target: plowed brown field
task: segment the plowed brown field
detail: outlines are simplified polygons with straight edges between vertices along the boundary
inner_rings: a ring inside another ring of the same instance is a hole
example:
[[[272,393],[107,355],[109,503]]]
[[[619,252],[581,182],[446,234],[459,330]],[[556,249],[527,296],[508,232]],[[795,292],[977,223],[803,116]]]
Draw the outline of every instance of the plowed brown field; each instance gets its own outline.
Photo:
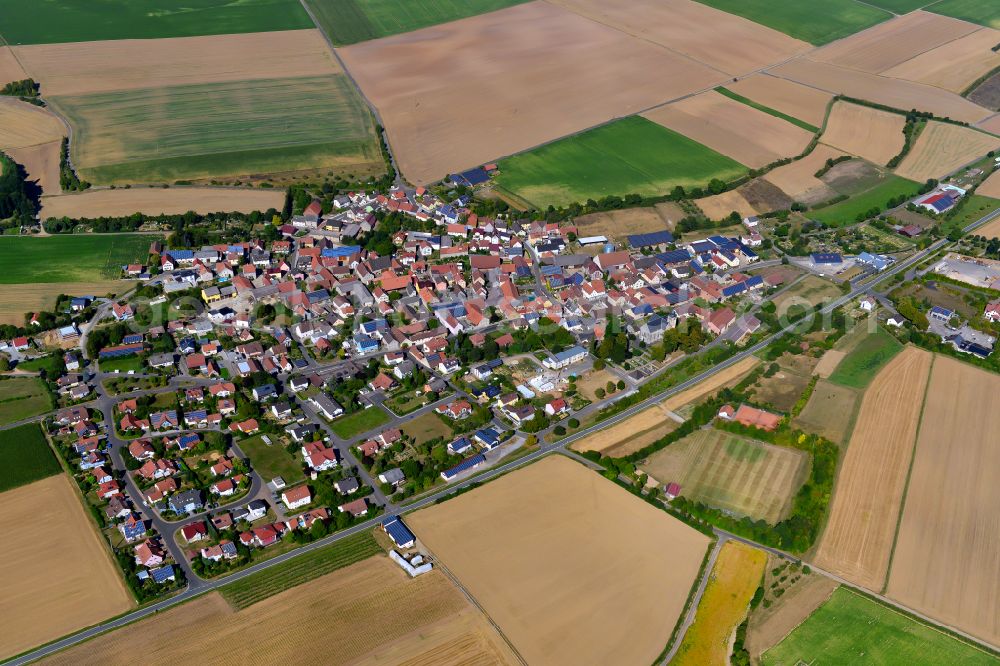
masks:
[[[60,179],[60,157],[61,141],[57,140],[47,143],[19,148],[9,148],[5,152],[18,163],[24,166],[28,180],[37,180],[44,194],[57,194],[61,192]]]
[[[896,171],[898,175],[919,182],[932,178],[940,179],[970,162],[982,157],[990,151],[1000,147],[1000,138],[995,137],[969,128],[932,121],[923,130],[908,154],[903,160]]]
[[[810,154],[801,159],[775,169],[764,175],[763,179],[779,188],[796,201],[811,204],[819,203],[831,199],[838,195],[835,191],[823,182],[815,177],[815,173],[823,167],[826,161],[844,155],[842,151],[819,143]]]
[[[939,356],[935,361],[927,393],[927,398],[889,578],[888,594],[904,604],[995,644],[1000,644],[1000,436],[1000,377],[949,357]]]
[[[725,84],[728,89],[761,104],[818,127],[822,127],[828,105],[833,96],[832,94],[785,79],[759,72],[737,82]]]
[[[1000,31],[987,28],[983,28],[966,36],[920,54],[881,73],[885,76],[913,81],[942,88],[959,94],[985,74],[1000,65],[1000,54],[991,50],[1000,40]]]
[[[407,521],[418,537],[458,579],[497,624],[528,664],[570,664],[591,663],[648,664],[654,661],[668,639],[685,604],[708,546],[708,538],[642,501],[590,469],[561,455],[553,455],[441,504],[416,512]]]
[[[911,460],[932,354],[909,346],[881,370],[865,393],[853,433],[838,474],[827,524],[821,538],[815,559],[816,564],[870,590],[879,591],[885,580],[908,468]]]
[[[976,126],[979,128],[996,135],[1000,136],[1000,112],[983,121],[979,122]]]
[[[238,211],[242,212],[265,211],[270,208],[280,209],[284,199],[284,191],[263,189],[259,190],[183,187],[170,189],[156,188],[143,188],[95,190],[82,193],[42,198],[41,219],[66,216],[75,217],[127,216],[137,212],[153,215],[160,214],[181,214],[190,210],[199,213]]]
[[[892,19],[838,41],[811,54],[810,58],[872,73],[878,73],[908,60],[926,51],[977,31],[979,26],[963,21],[932,13],[916,11]]]
[[[650,120],[689,137],[751,168],[760,168],[777,160],[801,154],[813,137],[810,132],[788,122],[725,96],[715,91],[709,91],[641,114]]]
[[[676,53],[545,2],[535,2],[400,35],[353,45],[338,51],[368,98],[378,107],[402,172],[413,182],[426,183],[453,172],[509,155],[723,82],[724,74]]]
[[[878,165],[884,165],[902,150],[904,143],[903,128],[905,124],[905,116],[898,114],[879,110],[864,106],[842,102],[837,102],[832,108],[826,129],[820,138],[822,142],[844,152],[864,158]]]

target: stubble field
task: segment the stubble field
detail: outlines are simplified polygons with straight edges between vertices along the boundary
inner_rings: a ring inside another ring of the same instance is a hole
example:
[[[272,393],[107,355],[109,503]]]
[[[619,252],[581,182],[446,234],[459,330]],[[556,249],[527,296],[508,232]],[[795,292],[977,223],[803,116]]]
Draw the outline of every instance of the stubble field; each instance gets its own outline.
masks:
[[[1000,422],[997,399],[1000,394],[1000,377],[946,356],[938,356],[934,363],[893,558],[886,593],[900,602],[997,645],[1000,641],[1000,595],[998,591],[1000,534],[1000,440],[996,435]]]
[[[12,48],[5,46],[0,46],[0,87],[9,82],[22,80],[28,77],[15,57]]]
[[[825,131],[821,137],[822,142],[839,150],[868,160],[879,165],[884,165],[902,150],[904,143],[903,129],[905,122],[905,116],[875,109],[866,106],[837,102],[832,108]]]
[[[516,660],[502,639],[445,575],[435,570],[412,580],[386,557],[376,556],[283,592],[235,612],[217,591],[188,603],[60,653],[42,662],[47,664],[124,663],[133,657],[136,644],[140,644],[162,664],[187,661],[193,653],[206,663],[222,661],[284,663],[393,663],[392,655],[405,655],[415,663],[461,663],[514,664]]]
[[[77,194],[42,197],[40,216],[43,220],[51,217],[94,218],[104,216],[127,216],[139,211],[150,215],[165,214],[182,214],[188,211],[194,211],[201,214],[223,211],[238,211],[242,212],[263,211],[273,208],[280,211],[284,200],[284,191],[274,189],[261,189],[257,190],[185,187],[168,189],[158,188],[144,188],[93,190]]]
[[[673,229],[678,221],[687,215],[676,203],[668,202],[649,207],[634,208],[594,213],[579,217],[574,220],[580,236],[604,235],[612,239],[623,239],[626,235]]]
[[[996,199],[1000,199],[1000,169],[988,176],[979,186],[976,191],[976,194]],[[986,226],[976,231],[976,235],[988,235],[983,232],[985,232]],[[991,222],[987,227],[994,227],[999,223]]]
[[[684,497],[732,512],[775,524],[786,516],[796,492],[808,473],[809,459],[807,453],[794,449],[770,445],[714,429],[702,429],[676,442],[656,453],[642,464],[642,470],[661,483],[678,482]]]
[[[746,357],[693,386],[664,400],[661,404],[667,410],[674,411],[690,403],[696,402],[716,392],[723,387],[733,385],[752,371],[761,362],[755,357]]]
[[[742,217],[755,215],[759,212],[743,195],[737,188],[720,194],[698,199],[695,202],[705,215],[712,220],[722,220],[735,211]]]
[[[4,631],[0,633],[0,658],[8,657],[71,632],[96,623],[129,609],[134,605],[120,578],[120,574],[76,495],[76,490],[68,477],[61,473],[0,494],[0,506],[7,522],[18,527],[8,537],[0,554],[0,582],[5,592],[5,601],[8,612],[4,613]]]
[[[899,176],[920,182],[933,178],[940,179],[966,164],[984,156],[990,151],[1000,147],[1000,138],[968,128],[945,123],[930,121],[920,134],[909,153],[903,160],[896,171]]]
[[[885,580],[908,469],[911,459],[932,358],[927,352],[910,347],[899,354],[881,371],[865,393],[852,436],[838,473],[828,521],[820,540],[815,559],[816,564],[868,589],[879,591]]]
[[[822,126],[832,94],[764,73],[757,73],[733,83],[726,84],[728,89],[747,98],[818,127]]]
[[[799,160],[777,168],[765,174],[762,178],[783,191],[794,200],[807,204],[814,204],[829,200],[837,196],[837,192],[821,180],[815,177],[815,173],[824,166],[828,159],[835,159],[845,154],[841,151],[819,143],[810,154]]]
[[[0,97],[0,150],[28,147],[60,140],[66,133],[65,125],[50,111],[10,97]]]
[[[583,662],[650,663],[661,652],[685,604],[709,543],[708,538],[640,500],[596,473],[563,456],[551,456],[465,494],[412,515],[407,521],[421,540],[459,580],[506,635],[527,663],[574,664]]]
[[[885,76],[913,81],[941,88],[960,94],[983,75],[1000,65],[1000,54],[991,50],[1000,40],[1000,31],[984,28],[975,32],[922,53],[883,72]]]
[[[77,296],[90,295],[104,296],[110,293],[119,294],[129,290],[136,282],[120,280],[98,280],[92,281],[46,282],[0,286],[0,322],[17,326],[25,326],[25,314],[45,310],[50,311],[55,307],[58,296],[62,294]]]
[[[759,606],[751,612],[745,644],[752,656],[759,659],[761,654],[777,644],[806,619],[820,606],[827,601],[838,585],[828,577],[817,573],[813,573],[784,588],[784,592],[781,597],[773,601],[769,607]],[[772,556],[768,563],[769,569],[781,561]],[[775,576],[765,576],[765,588],[772,592],[767,579],[774,580]]]
[[[575,451],[598,451],[607,456],[622,457],[637,451],[676,430],[681,424],[669,416],[660,405],[654,405],[615,425],[587,436],[571,445]]]
[[[61,140],[55,140],[50,142],[19,148],[11,148],[4,151],[16,162],[24,167],[27,180],[36,181],[41,188],[44,194],[57,194],[61,192],[60,176]]]

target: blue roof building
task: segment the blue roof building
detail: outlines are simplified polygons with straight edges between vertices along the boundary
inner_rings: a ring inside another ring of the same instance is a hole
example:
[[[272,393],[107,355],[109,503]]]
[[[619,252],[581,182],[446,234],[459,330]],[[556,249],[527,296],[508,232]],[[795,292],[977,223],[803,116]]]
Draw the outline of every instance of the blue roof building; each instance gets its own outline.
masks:
[[[657,258],[661,259],[665,264],[677,264],[686,262],[690,260],[691,254],[685,249],[677,249],[657,254]]]
[[[474,439],[479,442],[482,446],[488,450],[491,450],[499,446],[500,442],[499,434],[493,427],[477,430],[474,435]]]
[[[441,477],[448,482],[464,472],[474,469],[487,461],[483,454],[479,453],[467,458],[453,467],[441,472]]]
[[[350,256],[361,251],[361,246],[355,245],[350,246],[346,246],[331,248],[326,248],[321,251],[321,257],[338,258],[342,258]]]
[[[654,232],[629,235],[627,238],[629,243],[633,248],[640,249],[644,247],[649,247],[669,244],[674,242],[674,236],[668,231],[664,230]]]
[[[383,529],[391,538],[397,547],[402,548],[408,548],[414,545],[416,537],[402,521],[398,516],[393,516],[383,520],[382,525]]]
[[[157,584],[162,584],[175,579],[175,573],[172,565],[165,565],[148,571],[150,576]]]
[[[811,258],[814,264],[837,264],[842,263],[842,258],[840,254],[836,253],[812,253]]]
[[[450,453],[455,454],[461,454],[473,447],[473,444],[468,437],[462,436],[449,443],[447,448]]]

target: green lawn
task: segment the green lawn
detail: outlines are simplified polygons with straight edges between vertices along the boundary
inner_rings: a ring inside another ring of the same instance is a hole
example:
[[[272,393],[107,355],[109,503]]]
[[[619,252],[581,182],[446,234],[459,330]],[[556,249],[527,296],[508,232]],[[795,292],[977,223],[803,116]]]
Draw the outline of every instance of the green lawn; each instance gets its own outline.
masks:
[[[137,355],[136,355],[99,360],[98,364],[101,372],[113,372],[118,371],[122,374],[126,374],[131,370],[137,374],[143,372],[143,366],[141,357]]]
[[[884,365],[903,348],[902,344],[886,331],[880,327],[872,334],[866,334],[841,361],[833,373],[829,376],[829,381],[848,387],[861,389],[866,387]]]
[[[942,231],[945,235],[951,230],[957,228],[963,228],[969,224],[978,220],[984,216],[1000,207],[1000,200],[980,195],[971,195],[959,211],[954,217],[943,222],[941,226]]]
[[[633,116],[569,137],[502,161],[497,179],[499,185],[538,207],[567,204],[610,195],[640,194],[648,196],[666,194],[676,185],[705,187],[713,177],[726,181],[737,178],[747,171],[746,167],[684,136],[641,117]]]
[[[429,412],[409,422],[401,430],[407,435],[414,438],[416,444],[420,444],[439,437],[450,440],[452,436],[452,430],[438,415],[433,412]]]
[[[313,24],[297,0],[0,0],[0,33],[10,44],[33,44],[128,39],[143,39],[314,28]]]
[[[1000,29],[1000,4],[993,0],[943,0],[928,6],[927,10],[940,14],[957,18],[997,29]]]
[[[64,370],[65,366],[60,355],[56,354],[51,354],[41,357],[17,363],[17,369],[32,372],[38,372],[44,370],[48,376],[58,375]]]
[[[339,418],[332,422],[331,426],[335,433],[343,439],[351,439],[360,434],[377,428],[390,421],[390,415],[379,407],[372,407],[367,409],[363,409]]]
[[[326,574],[384,552],[368,530],[334,543],[328,546],[305,553],[281,564],[273,566],[221,588],[220,592],[227,602],[236,609],[243,609],[276,594],[307,582]]]
[[[881,212],[887,209],[890,200],[901,195],[909,197],[917,195],[920,185],[914,182],[894,175],[888,175],[882,183],[862,193],[855,195],[845,201],[806,212],[808,217],[832,226],[842,226],[858,222],[857,216],[876,208]]]
[[[39,425],[33,423],[6,430],[0,430],[0,460],[4,461],[0,468],[0,492],[24,485],[61,472],[61,467],[50,448]]]
[[[0,425],[5,425],[52,410],[51,400],[47,390],[40,379],[32,377],[28,378],[20,377],[0,379]]]
[[[761,662],[765,666],[795,666],[800,663],[815,666],[832,666],[838,664],[894,666],[938,666],[944,664],[961,664],[965,666],[997,664],[997,658],[973,646],[840,586],[827,601],[779,643],[762,655]]]
[[[818,133],[821,129],[806,122],[754,101],[746,97],[732,91],[724,87],[717,87],[716,91],[732,99],[784,120],[813,133]]]
[[[21,236],[0,238],[0,284],[21,284],[59,282],[93,282],[119,277],[122,264],[145,262],[150,243],[158,238],[150,235],[124,234],[94,234],[39,237]]]
[[[335,44],[344,45],[411,31],[430,26],[498,10],[528,1],[523,0],[306,0],[321,27]]]
[[[303,471],[303,463],[300,458],[294,457],[286,451],[284,447],[271,436],[273,444],[269,447],[259,435],[236,443],[250,460],[252,468],[267,482],[280,475],[288,485],[293,485],[305,479]]]
[[[815,45],[821,45],[852,34],[891,18],[891,14],[854,0],[825,0],[818,2],[799,0],[698,0],[702,3],[769,27]]]
[[[380,165],[382,160],[371,113],[346,75],[324,76],[201,84],[50,98],[51,104],[65,115],[74,128],[73,157],[78,171],[93,182],[171,182],[175,180],[255,173],[269,173],[330,167]]]

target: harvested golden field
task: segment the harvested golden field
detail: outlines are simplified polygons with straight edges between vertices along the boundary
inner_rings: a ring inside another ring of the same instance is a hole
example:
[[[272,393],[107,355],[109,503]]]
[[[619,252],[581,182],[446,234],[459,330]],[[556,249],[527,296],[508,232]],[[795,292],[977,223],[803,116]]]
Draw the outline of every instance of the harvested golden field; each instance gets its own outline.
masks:
[[[725,664],[729,662],[731,635],[746,616],[750,601],[761,582],[768,556],[762,551],[740,542],[727,541],[721,548],[711,572],[709,581],[698,606],[694,622],[687,631],[676,655],[670,663],[674,666],[703,666],[709,664]]]
[[[981,77],[1000,65],[1000,54],[991,50],[1000,40],[1000,31],[989,28],[983,28],[975,32],[922,53],[883,72],[885,76],[913,81],[941,88],[957,93],[961,93]]]
[[[977,127],[992,134],[1000,136],[1000,112],[983,121],[976,124]]]
[[[9,97],[0,97],[0,150],[27,147],[59,140],[66,135],[66,128],[62,121],[49,110]]]
[[[762,179],[779,188],[796,201],[808,204],[815,204],[834,198],[838,194],[825,183],[815,177],[815,173],[821,169],[828,159],[834,159],[843,155],[842,151],[819,143],[810,154],[801,159],[775,169],[762,176]]]
[[[810,398],[805,407],[794,420],[794,425],[806,431],[818,434],[838,444],[846,443],[854,422],[860,396],[857,390],[826,381],[818,381]]]
[[[795,494],[808,475],[809,458],[807,453],[792,448],[775,446],[715,429],[701,429],[655,453],[641,465],[642,470],[661,484],[680,483],[682,496],[730,512],[775,524],[787,516]]]
[[[14,47],[19,58],[33,78],[41,83],[45,96],[61,96],[206,83],[331,75],[342,71],[319,30],[292,30],[271,32],[141,40],[121,40],[33,45]]]
[[[610,427],[587,436],[571,445],[572,449],[578,451],[598,451],[608,456],[622,457],[635,452],[676,430],[681,423],[673,419],[661,405],[654,405]]]
[[[190,210],[202,214],[213,212],[242,212],[265,211],[270,208],[281,209],[284,199],[284,191],[274,189],[238,189],[186,187],[168,188],[143,188],[94,190],[76,194],[66,194],[54,197],[43,197],[40,215],[42,219],[57,217],[91,218],[105,216],[127,216],[139,211],[150,215],[163,214],[181,214]]]
[[[784,587],[784,593],[772,602],[767,609],[762,604],[751,612],[747,632],[745,646],[753,657],[757,657],[778,643],[826,601],[839,585],[826,576],[815,573],[808,575],[802,575],[798,581]],[[784,561],[771,556],[767,565],[768,570]],[[768,574],[765,579],[765,588],[773,594],[770,584],[774,577]]]
[[[705,554],[709,539],[582,465],[563,456],[553,455],[441,504],[416,512],[407,520],[417,536],[461,582],[529,664],[567,664],[592,663],[647,664],[653,662],[669,638],[687,600]]]
[[[878,103],[895,108],[905,110],[915,109],[932,112],[936,115],[972,123],[982,120],[991,115],[989,111],[949,91],[915,82],[891,79],[882,76],[801,57],[770,69],[771,74],[836,94],[841,94]]]
[[[673,229],[676,223],[686,215],[676,203],[668,202],[649,207],[632,208],[593,213],[576,218],[574,223],[577,227],[580,236],[604,235],[611,239],[622,239],[628,235]]]
[[[751,168],[760,168],[777,160],[801,154],[814,136],[807,130],[714,91],[708,91],[641,114],[648,119],[684,135]]]
[[[44,310],[51,311],[55,305],[57,297],[61,294],[74,295],[95,295],[102,296],[109,293],[122,293],[130,288],[134,282],[118,280],[93,282],[36,283],[7,285],[0,289],[0,322],[21,326],[25,324],[24,314]]]
[[[993,238],[1000,238],[1000,219],[994,219],[994,220],[975,230],[975,235],[979,235],[988,239]]]
[[[954,359],[939,355],[934,363],[887,587],[888,595],[913,608],[994,644],[1000,644],[1000,455],[1000,377]]]
[[[403,175],[421,185],[453,172],[531,148],[553,140],[720,83],[726,76],[687,58],[545,2],[532,2],[471,18],[343,48],[338,51],[368,98],[378,107]]]
[[[915,11],[884,22],[817,50],[809,56],[816,60],[873,73],[878,73],[904,62],[926,51],[948,43],[978,30],[979,26],[946,16],[920,11]]]
[[[849,154],[864,158],[878,165],[884,165],[891,159],[900,153],[904,144],[903,128],[905,124],[905,116],[858,105],[838,101],[833,107],[825,130],[821,137],[823,143]]]
[[[824,353],[815,369],[815,374],[824,379],[828,378],[833,372],[846,355],[846,351],[834,349],[830,349]]]
[[[761,104],[818,127],[822,127],[832,94],[785,79],[776,77],[765,73],[757,73],[733,83],[726,84],[727,89]]]
[[[666,410],[675,411],[686,404],[701,400],[705,397],[713,394],[723,387],[734,385],[753,370],[760,361],[754,357],[747,357],[713,375],[694,386],[670,397],[660,403]]]
[[[989,197],[1000,199],[1000,169],[990,175],[979,186],[976,191],[976,194]],[[984,230],[988,227],[998,226],[998,222],[991,222],[986,226],[975,232],[980,235],[985,235]]]
[[[741,17],[689,0],[551,0],[556,4],[576,13],[625,33],[683,54],[695,60],[733,76],[765,67],[811,49],[811,45]]]
[[[840,467],[830,507],[830,514],[816,553],[815,564],[870,590],[879,591],[885,580],[907,474],[911,459],[932,358],[928,352],[908,346],[878,373],[865,393],[850,442]]]
[[[710,220],[722,220],[735,211],[742,217],[755,216],[758,212],[737,189],[729,191],[695,200],[696,204]]]
[[[10,82],[23,80],[28,77],[21,66],[10,47],[4,46],[0,48],[0,87]]]
[[[47,664],[126,663],[134,657],[137,643],[161,664],[186,662],[195,653],[201,663],[318,663],[331,664],[378,663],[395,655],[406,655],[417,663],[440,656],[443,663],[513,664],[517,662],[502,639],[445,575],[435,570],[412,580],[386,557],[376,556],[280,593],[240,611],[234,611],[217,591],[60,653],[42,662]],[[322,640],[315,639],[321,627]],[[462,647],[457,655],[452,648]]]
[[[5,151],[9,156],[24,167],[27,173],[27,179],[37,181],[44,194],[57,194],[61,192],[60,177],[60,160],[61,140],[51,141],[51,142],[18,148],[10,148]]]
[[[942,178],[963,166],[986,155],[990,151],[1000,147],[1000,138],[969,128],[931,120],[920,134],[909,153],[896,170],[897,175],[919,182],[932,178]]]
[[[61,473],[0,494],[0,508],[7,524],[14,527],[0,552],[0,582],[5,594],[4,630],[0,635],[0,658],[6,658],[121,613],[133,606],[132,598],[124,586],[117,566],[112,560],[90,516],[85,512],[73,483],[65,474]]]

